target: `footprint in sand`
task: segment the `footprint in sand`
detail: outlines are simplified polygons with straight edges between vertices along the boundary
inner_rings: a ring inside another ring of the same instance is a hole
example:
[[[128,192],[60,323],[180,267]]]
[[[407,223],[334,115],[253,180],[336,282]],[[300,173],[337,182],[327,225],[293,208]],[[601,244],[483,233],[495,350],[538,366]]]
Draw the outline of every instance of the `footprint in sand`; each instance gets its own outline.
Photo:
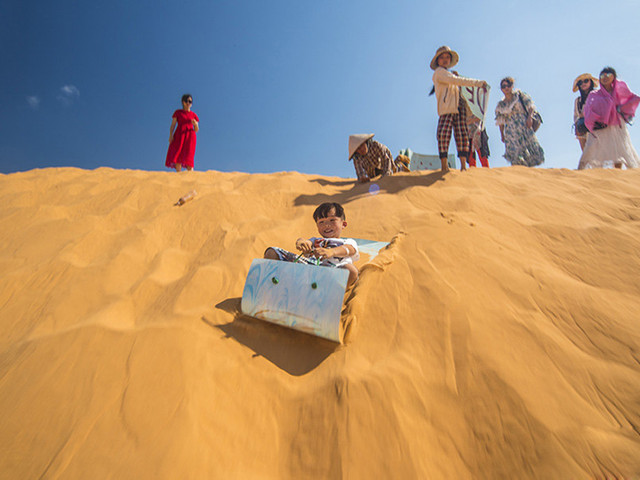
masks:
[[[134,305],[132,299],[125,297],[105,306],[105,307],[89,317],[86,321],[81,323],[79,326],[92,325],[96,325],[113,330],[117,330],[121,331],[134,329],[136,325],[135,319],[136,315]]]
[[[183,250],[172,248],[159,253],[153,263],[153,269],[148,278],[161,285],[167,285],[176,281],[183,277],[187,270],[189,259],[188,255]]]

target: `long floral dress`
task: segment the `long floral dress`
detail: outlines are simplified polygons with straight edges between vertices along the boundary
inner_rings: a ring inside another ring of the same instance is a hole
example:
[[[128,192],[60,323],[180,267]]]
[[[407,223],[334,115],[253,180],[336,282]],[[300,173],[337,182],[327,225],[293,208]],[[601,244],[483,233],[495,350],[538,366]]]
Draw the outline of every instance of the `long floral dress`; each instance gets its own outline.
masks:
[[[533,129],[527,127],[526,122],[529,112],[535,110],[531,97],[520,90],[515,90],[510,101],[504,98],[499,102],[495,110],[497,126],[504,126],[505,159],[513,165],[520,165],[532,167],[542,164],[544,160],[544,152],[538,141]]]

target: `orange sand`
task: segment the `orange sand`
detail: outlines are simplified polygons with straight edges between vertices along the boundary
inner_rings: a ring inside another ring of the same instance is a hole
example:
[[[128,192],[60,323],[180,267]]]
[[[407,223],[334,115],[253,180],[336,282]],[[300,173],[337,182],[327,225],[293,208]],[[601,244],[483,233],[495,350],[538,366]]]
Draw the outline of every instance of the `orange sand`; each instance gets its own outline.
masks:
[[[572,171],[514,168],[462,172],[402,174],[381,180],[377,196],[350,180],[292,173],[256,174],[207,172],[173,173],[110,170],[46,169],[0,176],[0,478],[262,479],[344,478],[451,479],[562,479],[637,478],[640,473],[640,171]],[[341,346],[239,315],[240,299],[249,265],[270,244],[292,249],[297,236],[315,234],[312,210],[323,201],[341,201],[347,212],[346,236],[393,241],[363,272],[343,311],[347,342]],[[193,188],[199,195],[181,208],[172,205]]]

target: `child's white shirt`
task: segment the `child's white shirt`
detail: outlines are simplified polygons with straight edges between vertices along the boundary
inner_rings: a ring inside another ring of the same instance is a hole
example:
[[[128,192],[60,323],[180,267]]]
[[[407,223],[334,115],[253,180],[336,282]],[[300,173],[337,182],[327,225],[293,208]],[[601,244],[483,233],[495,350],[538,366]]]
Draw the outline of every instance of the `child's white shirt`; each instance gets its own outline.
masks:
[[[327,266],[329,265],[338,267],[358,261],[360,257],[357,243],[354,239],[348,238],[335,238],[313,237],[309,239],[312,242],[313,248],[334,248],[346,245],[352,246],[355,250],[354,255],[347,255],[339,257],[333,257],[323,260],[320,264]]]

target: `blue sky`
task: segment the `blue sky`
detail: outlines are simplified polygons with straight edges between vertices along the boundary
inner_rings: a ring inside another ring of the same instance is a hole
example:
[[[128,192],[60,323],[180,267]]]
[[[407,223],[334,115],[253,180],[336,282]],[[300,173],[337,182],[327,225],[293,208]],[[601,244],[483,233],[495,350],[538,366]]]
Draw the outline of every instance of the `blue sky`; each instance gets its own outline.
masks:
[[[396,154],[406,146],[419,153],[437,153],[435,134],[437,119],[435,97],[429,97],[432,71],[427,66],[437,47],[446,43],[461,54],[456,69],[463,75],[487,80],[491,84],[489,131],[492,166],[507,166],[497,128],[493,123],[493,110],[500,99],[499,80],[508,74],[516,78],[516,86],[531,94],[545,121],[537,135],[546,153],[545,168],[575,168],[581,151],[571,131],[573,101],[572,80],[583,71],[596,75],[605,65],[612,65],[635,92],[640,92],[640,2],[631,0],[565,2],[551,1],[347,1],[155,1],[5,0],[0,3],[0,101],[4,109],[0,121],[0,173],[55,166],[100,167],[164,170],[171,116],[184,92],[191,92],[200,121],[195,170],[266,172],[297,170],[303,173],[355,177],[352,165],[347,160],[348,134],[372,132]],[[634,145],[640,149],[640,124],[629,128]]]

